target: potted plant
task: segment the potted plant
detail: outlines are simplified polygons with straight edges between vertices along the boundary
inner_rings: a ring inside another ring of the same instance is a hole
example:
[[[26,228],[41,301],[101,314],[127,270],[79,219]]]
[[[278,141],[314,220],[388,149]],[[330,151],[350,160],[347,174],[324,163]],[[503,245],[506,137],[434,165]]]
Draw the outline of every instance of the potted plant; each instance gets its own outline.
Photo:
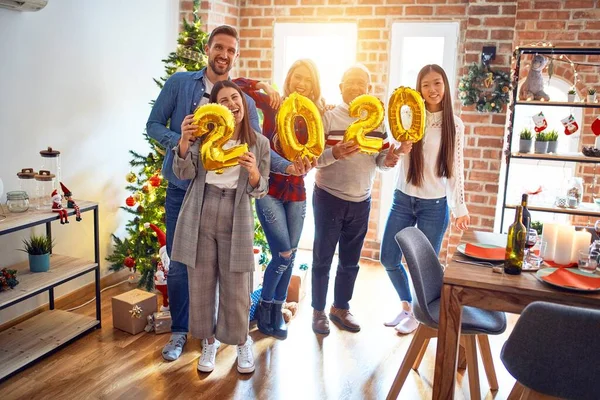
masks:
[[[543,154],[547,152],[548,146],[547,138],[545,133],[543,131],[538,133],[537,132],[535,143],[535,153],[539,154]]]
[[[28,239],[23,239],[24,247],[20,250],[28,253],[30,270],[32,272],[48,272],[50,265],[50,253],[54,244],[52,240],[47,236],[37,236],[33,235]]]
[[[575,102],[576,98],[576,92],[574,88],[573,88],[568,91],[568,102]]]
[[[533,141],[532,138],[532,133],[530,129],[526,128],[524,128],[520,133],[519,152],[522,153],[530,153]]]
[[[549,153],[555,153],[556,155],[557,149],[558,132],[556,130],[552,130],[545,134],[546,140],[548,144],[547,151]]]
[[[597,92],[595,88],[588,88],[587,93],[587,99],[588,103],[594,103],[596,99],[596,92]]]

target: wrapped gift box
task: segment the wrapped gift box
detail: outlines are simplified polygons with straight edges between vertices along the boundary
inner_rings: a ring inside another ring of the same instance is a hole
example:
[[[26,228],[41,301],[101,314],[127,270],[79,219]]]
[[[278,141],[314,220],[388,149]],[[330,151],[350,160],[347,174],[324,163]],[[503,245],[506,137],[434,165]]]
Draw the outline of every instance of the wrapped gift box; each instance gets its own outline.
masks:
[[[143,331],[147,323],[147,317],[157,311],[157,298],[156,294],[137,289],[135,289],[112,298],[113,327],[124,331],[134,335]]]
[[[161,311],[153,314],[153,317],[155,333],[159,334],[171,332],[171,327],[172,321],[170,311]]]
[[[295,266],[292,275],[288,289],[287,302],[299,302],[305,296],[306,292],[306,281],[308,278],[308,269],[301,269]]]

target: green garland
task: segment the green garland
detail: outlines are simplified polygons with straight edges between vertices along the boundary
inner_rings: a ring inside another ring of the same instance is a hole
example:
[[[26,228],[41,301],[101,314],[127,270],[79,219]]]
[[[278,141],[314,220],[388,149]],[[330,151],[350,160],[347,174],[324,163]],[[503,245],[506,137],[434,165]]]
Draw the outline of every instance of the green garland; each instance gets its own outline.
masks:
[[[462,77],[458,87],[459,93],[459,98],[463,106],[467,106],[475,104],[478,112],[501,112],[504,105],[508,103],[510,99],[511,82],[508,74],[501,71],[492,70],[487,66],[474,64],[469,67],[468,73]]]

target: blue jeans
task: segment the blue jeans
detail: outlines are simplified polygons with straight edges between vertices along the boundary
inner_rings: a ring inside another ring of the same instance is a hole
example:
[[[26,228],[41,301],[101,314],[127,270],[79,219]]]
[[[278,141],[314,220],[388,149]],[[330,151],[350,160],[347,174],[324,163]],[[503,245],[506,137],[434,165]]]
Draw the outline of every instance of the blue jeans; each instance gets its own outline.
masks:
[[[303,226],[306,210],[306,201],[283,201],[268,195],[263,198],[256,200],[257,215],[265,234],[271,253],[271,260],[266,269],[264,277],[261,299],[267,302],[283,303],[286,299],[294,261]],[[280,254],[291,251],[290,257],[284,257]]]
[[[393,202],[386,225],[381,246],[381,262],[385,268],[392,283],[399,296],[401,301],[411,302],[412,298],[407,274],[405,268],[401,263],[402,257],[401,249],[395,240],[395,235],[406,227],[417,226],[425,235],[432,245],[436,253],[439,254],[443,238],[449,222],[449,211],[446,198],[430,199],[423,199],[407,195],[399,190],[395,190]]]
[[[313,249],[312,289],[312,307],[318,311],[324,311],[327,297],[330,269],[336,246],[339,240],[339,253],[334,292],[334,307],[348,310],[359,268],[359,260],[363,244],[368,228],[368,222],[371,204],[371,198],[361,202],[352,202],[340,199],[315,186],[313,198],[313,205],[315,224],[315,235]]]
[[[186,265],[172,260],[171,259],[170,263],[167,281],[167,285],[172,324],[171,331],[175,333],[188,333],[189,307],[188,275]],[[171,252],[175,230],[179,213],[186,191],[175,186],[169,183],[167,188],[165,205],[166,219],[166,242],[167,254],[171,257]]]

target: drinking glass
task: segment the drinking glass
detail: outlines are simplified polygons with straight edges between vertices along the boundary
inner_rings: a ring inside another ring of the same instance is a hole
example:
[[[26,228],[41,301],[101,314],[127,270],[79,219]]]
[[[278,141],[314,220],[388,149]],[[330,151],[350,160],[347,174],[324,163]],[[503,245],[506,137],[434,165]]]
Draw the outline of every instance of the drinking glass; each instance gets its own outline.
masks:
[[[585,272],[591,273],[595,272],[597,266],[597,262],[596,258],[590,255],[589,250],[581,250],[578,254],[578,269]]]

